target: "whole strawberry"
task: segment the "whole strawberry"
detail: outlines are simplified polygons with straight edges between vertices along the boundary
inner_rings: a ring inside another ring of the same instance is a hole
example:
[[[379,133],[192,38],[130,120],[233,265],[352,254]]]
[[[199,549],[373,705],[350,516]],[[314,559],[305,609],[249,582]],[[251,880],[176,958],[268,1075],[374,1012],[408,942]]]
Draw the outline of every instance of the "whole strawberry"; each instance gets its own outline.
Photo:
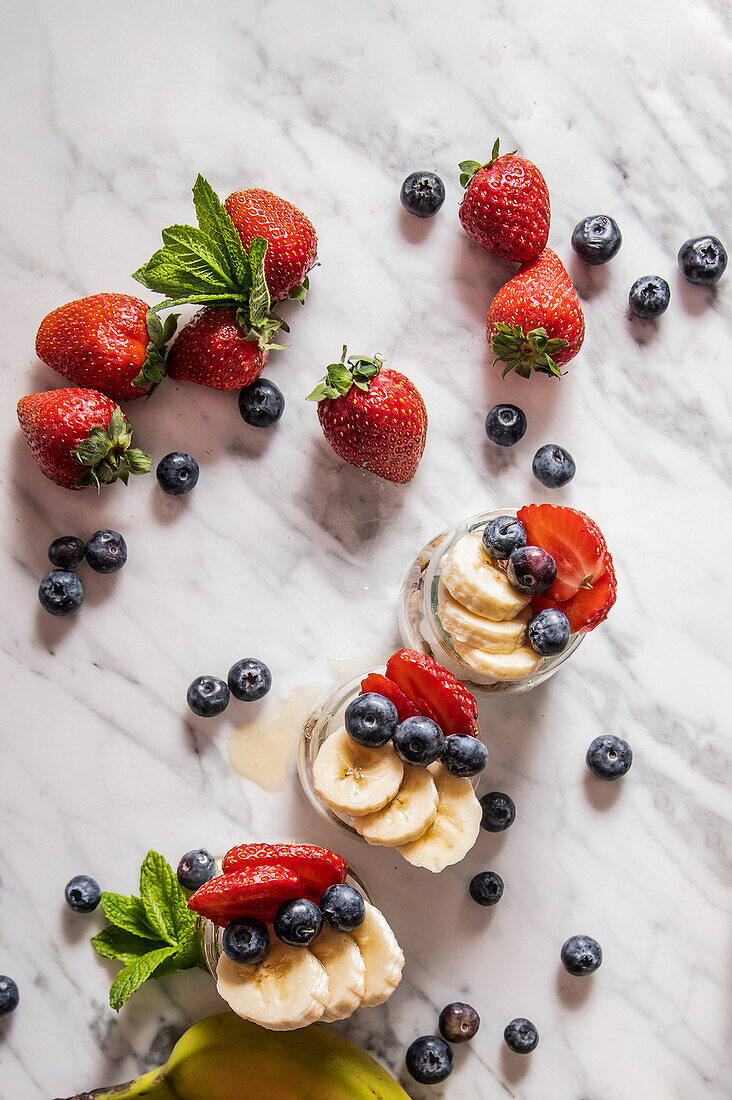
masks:
[[[308,218],[292,203],[265,190],[254,188],[232,193],[225,201],[224,207],[235,226],[244,247],[248,250],[254,238],[259,237],[267,241],[269,246],[265,258],[264,267],[271,300],[278,301],[291,296],[303,301],[307,287],[307,274],[317,260],[317,238],[314,228]]]
[[[536,165],[512,152],[499,156],[499,140],[495,141],[489,162],[482,165],[474,161],[461,162],[460,182],[466,188],[459,211],[460,221],[468,235],[488,252],[514,262],[528,262],[537,258],[546,246],[550,221],[550,201],[546,182]]]
[[[131,448],[132,429],[119,406],[111,399],[91,388],[67,388],[24,396],[17,404],[18,420],[36,461],[45,476],[66,489],[79,489],[92,485],[99,491],[101,484],[111,483],[118,479],[126,484],[129,476],[145,473],[151,465],[151,458],[141,450]]]
[[[77,385],[94,389],[116,400],[129,400],[146,395],[164,375],[166,346],[175,329],[176,317],[169,317],[164,327],[155,314],[148,314],[149,306],[139,298],[117,293],[101,293],[72,301],[54,310],[43,319],[36,335],[36,352],[41,360]]]
[[[347,350],[344,345],[341,362],[328,365],[326,377],[307,398],[318,402],[318,415],[325,438],[338,455],[353,466],[367,470],[391,482],[402,483],[410,481],[415,473],[424,450],[427,426],[427,414],[421,395],[412,382],[401,373],[383,367],[383,360],[377,356],[370,358],[356,355],[346,358]]]
[[[246,338],[236,320],[236,311],[228,308],[204,307],[196,313],[180,332],[169,353],[166,372],[172,379],[189,381],[218,390],[236,390],[247,386],[259,377],[268,358],[268,349],[262,349],[256,340]]]
[[[561,377],[559,366],[574,358],[582,346],[585,329],[583,313],[575,288],[559,257],[551,249],[546,249],[539,258],[522,266],[516,275],[501,288],[493,299],[487,318],[487,336],[495,357],[494,364],[500,361],[505,364],[503,377],[512,369],[522,377],[529,378],[532,371]]]

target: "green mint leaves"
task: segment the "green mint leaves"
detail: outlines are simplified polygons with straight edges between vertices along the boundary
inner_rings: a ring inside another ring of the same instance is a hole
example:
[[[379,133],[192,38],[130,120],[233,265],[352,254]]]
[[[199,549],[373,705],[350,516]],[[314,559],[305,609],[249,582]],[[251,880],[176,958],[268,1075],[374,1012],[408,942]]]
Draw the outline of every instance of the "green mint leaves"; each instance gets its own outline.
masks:
[[[122,968],[110,986],[109,1004],[116,1012],[144,982],[200,965],[196,916],[188,909],[186,897],[173,871],[165,859],[155,851],[149,851],[142,865],[140,875],[140,897],[103,892],[101,906],[111,925],[90,939],[93,947],[102,956],[122,963]]]
[[[255,237],[246,251],[233,223],[211,185],[199,174],[193,188],[193,199],[199,226],[175,225],[162,230],[163,247],[153,254],[149,261],[133,273],[133,277],[149,289],[166,296],[165,300],[152,308],[153,313],[184,304],[197,304],[232,308],[237,311],[237,321],[249,339],[256,340],[263,349],[281,347],[270,342],[283,323],[272,311],[269,292],[264,273],[264,260],[268,245],[264,238]]]
[[[329,364],[326,369],[326,376],[308,396],[306,400],[317,401],[345,396],[355,386],[365,392],[369,391],[371,382],[383,365],[383,359],[379,356],[369,357],[354,355],[347,358],[347,347],[343,345],[341,362]]]
[[[80,488],[92,486],[99,492],[102,484],[108,484],[120,479],[126,486],[130,475],[139,475],[148,471],[151,465],[151,458],[143,450],[131,448],[132,428],[120,408],[116,406],[106,427],[98,424],[92,427],[86,439],[81,442],[72,454],[73,459],[86,468],[77,480],[76,486]]]
[[[503,378],[513,369],[519,377],[530,378],[532,371],[562,378],[562,372],[551,357],[568,345],[568,341],[560,338],[549,338],[547,331],[543,328],[538,328],[525,334],[521,326],[517,325],[512,326],[502,323],[496,323],[495,330],[491,340],[491,348],[495,357],[493,366],[500,362],[506,363],[502,373]]]

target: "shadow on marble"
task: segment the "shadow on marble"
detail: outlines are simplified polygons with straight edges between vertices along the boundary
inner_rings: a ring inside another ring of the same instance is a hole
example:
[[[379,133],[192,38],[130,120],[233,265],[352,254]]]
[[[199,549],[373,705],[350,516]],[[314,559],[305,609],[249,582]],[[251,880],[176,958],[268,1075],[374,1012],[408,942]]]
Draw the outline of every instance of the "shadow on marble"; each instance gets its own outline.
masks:
[[[518,271],[519,265],[502,259],[491,254],[471,240],[459,226],[457,233],[456,243],[453,253],[453,279],[458,291],[466,306],[475,317],[477,322],[484,328],[491,303],[499,289]]]
[[[593,266],[582,262],[573,252],[569,266],[569,274],[581,300],[589,301],[606,291],[610,281],[611,273],[608,264]]]
[[[716,305],[717,295],[716,288],[700,286],[690,283],[682,276],[681,272],[677,269],[675,276],[672,292],[671,308],[673,308],[674,296],[679,301],[684,312],[692,316],[699,316]]]
[[[653,343],[659,338],[660,332],[660,327],[663,323],[663,317],[653,320],[647,320],[640,318],[635,315],[628,309],[626,312],[626,318],[629,331],[632,338],[639,346],[644,347]]]
[[[531,1054],[527,1055],[517,1054],[509,1049],[504,1043],[502,1043],[500,1059],[502,1072],[507,1080],[512,1084],[518,1084],[527,1074],[531,1066],[532,1058],[536,1056]]]
[[[569,975],[560,962],[557,967],[555,983],[558,997],[564,1006],[571,1010],[576,1010],[582,1007],[588,1000],[591,995],[594,984],[594,980],[592,974],[578,977]]]
[[[599,779],[587,771],[583,781],[584,793],[588,803],[596,810],[604,812],[613,808],[619,800],[624,783],[623,778],[611,781]]]
[[[436,219],[440,217],[440,212],[432,218],[420,218],[410,214],[400,206],[397,217],[399,231],[404,239],[412,244],[419,244],[425,241],[433,230]]]

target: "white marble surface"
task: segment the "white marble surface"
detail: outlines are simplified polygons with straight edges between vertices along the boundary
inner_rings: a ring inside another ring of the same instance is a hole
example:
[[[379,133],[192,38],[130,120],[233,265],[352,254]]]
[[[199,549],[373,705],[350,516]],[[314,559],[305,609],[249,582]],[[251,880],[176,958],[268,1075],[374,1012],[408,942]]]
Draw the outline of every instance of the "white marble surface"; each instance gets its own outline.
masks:
[[[444,1088],[409,1092],[458,1100],[618,1100],[729,1097],[730,751],[723,611],[731,530],[723,485],[729,426],[729,330],[732,272],[714,295],[679,282],[674,255],[687,236],[713,231],[732,244],[725,192],[731,159],[723,86],[731,55],[722,3],[485,3],[190,3],[8,0],[4,7],[2,148],[6,151],[2,209],[3,362],[2,449],[4,675],[0,871],[0,969],[19,981],[22,1005],[0,1028],[0,1096],[38,1100],[124,1079],[164,1059],[176,1033],[220,1003],[203,973],[170,978],[145,990],[116,1017],[105,1005],[110,972],[86,942],[102,921],[66,913],[61,892],[72,873],[91,872],[109,889],[133,889],[141,856],[152,845],[174,861],[187,847],[299,836],[339,847],[365,875],[408,953],[406,980],[387,1007],[360,1012],[344,1029],[399,1072],[407,1042],[434,1027],[442,1003],[464,997],[481,1011],[483,1026]],[[603,525],[619,570],[620,598],[612,616],[554,681],[524,698],[487,701],[481,712],[492,755],[486,786],[509,791],[518,805],[518,823],[498,839],[485,834],[464,864],[436,878],[332,832],[305,804],[294,771],[284,792],[269,795],[231,772],[225,746],[242,706],[215,722],[192,721],[183,701],[188,680],[254,652],[273,666],[272,704],[302,683],[328,684],[330,657],[362,658],[392,645],[399,576],[420,544],[462,514],[543,497],[529,470],[534,448],[551,440],[573,451],[579,474],[557,498],[587,510]],[[14,425],[19,395],[63,383],[33,357],[34,330],[47,310],[73,297],[106,289],[137,292],[128,274],[157,247],[159,227],[191,217],[189,189],[199,170],[224,194],[241,186],[265,185],[300,204],[318,227],[321,260],[307,307],[288,306],[293,344],[268,369],[289,400],[284,421],[268,435],[244,426],[233,397],[169,383],[152,401],[130,407],[139,440],[157,457],[180,447],[201,460],[200,487],[184,502],[163,497],[152,478],[95,496],[69,494],[42,479]],[[542,166],[554,201],[550,239],[577,279],[587,316],[587,344],[564,380],[501,381],[491,369],[482,329],[491,295],[509,270],[470,244],[457,223],[456,161],[487,155],[496,133]],[[431,416],[426,455],[412,485],[395,488],[341,464],[321,440],[314,408],[301,399],[345,340],[353,350],[379,351],[420,385]],[[129,566],[113,580],[86,573],[88,601],[76,619],[54,622],[37,607],[35,592],[53,536],[116,526],[129,541]],[[625,242],[612,266],[590,274],[572,261],[568,236],[579,217],[602,210],[618,218]],[[416,167],[436,168],[448,184],[446,207],[432,223],[418,224],[401,215],[397,194],[403,177]],[[590,740],[606,729],[629,738],[636,762],[626,781],[610,788],[588,779],[583,758]],[[481,420],[497,398],[518,400],[530,416],[523,446],[499,455],[486,444]],[[669,278],[673,302],[659,326],[626,320],[627,287],[647,272]],[[589,932],[602,942],[606,962],[592,981],[573,982],[558,969],[559,945],[572,932]],[[537,1053],[522,1061],[502,1048],[503,1024],[519,1013],[535,1020],[542,1037]],[[466,896],[468,877],[489,866],[503,874],[507,892],[496,910],[480,911]]]

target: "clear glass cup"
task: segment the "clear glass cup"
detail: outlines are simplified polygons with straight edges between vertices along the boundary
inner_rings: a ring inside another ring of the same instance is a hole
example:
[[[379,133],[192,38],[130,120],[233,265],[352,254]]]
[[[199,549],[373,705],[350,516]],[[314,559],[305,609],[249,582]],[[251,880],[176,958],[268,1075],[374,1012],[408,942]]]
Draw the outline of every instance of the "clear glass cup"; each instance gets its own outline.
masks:
[[[218,961],[223,953],[223,935],[224,929],[206,918],[198,917],[198,942],[202,968],[206,969],[216,981]],[[362,878],[349,865],[347,879],[347,883],[357,889],[368,902],[372,903],[372,897]]]
[[[328,736],[343,727],[345,711],[349,703],[360,693],[362,680],[370,673],[384,674],[386,670],[384,666],[376,669],[370,668],[337,683],[326,691],[317,701],[305,722],[298,748],[298,772],[302,786],[311,804],[321,817],[336,824],[363,843],[367,843],[364,838],[352,825],[348,815],[342,815],[334,810],[323,801],[314,787],[313,770],[318,753]],[[476,789],[481,775],[470,780]]]
[[[585,634],[573,634],[565,650],[553,657],[544,657],[532,673],[517,679],[499,680],[477,672],[455,651],[450,635],[440,622],[439,601],[441,568],[446,556],[463,536],[470,532],[482,530],[490,519],[505,515],[516,516],[516,510],[511,508],[488,511],[471,517],[438,535],[425,546],[407,571],[401,586],[398,610],[399,631],[405,646],[428,653],[472,690],[500,694],[514,694],[529,691],[552,676],[575,651],[583,639]]]

